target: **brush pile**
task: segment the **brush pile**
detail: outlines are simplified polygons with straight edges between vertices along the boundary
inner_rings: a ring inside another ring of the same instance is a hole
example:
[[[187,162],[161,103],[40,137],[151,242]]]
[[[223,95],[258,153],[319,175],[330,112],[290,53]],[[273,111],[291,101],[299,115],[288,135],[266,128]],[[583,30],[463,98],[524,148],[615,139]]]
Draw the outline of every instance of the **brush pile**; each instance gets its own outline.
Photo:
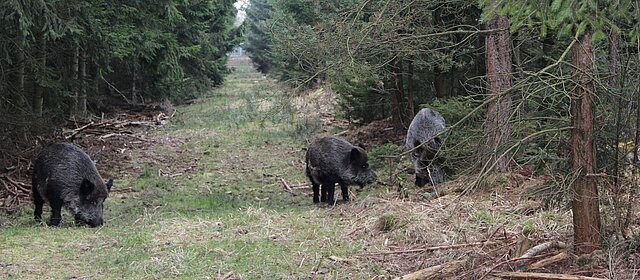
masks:
[[[147,129],[155,129],[165,126],[175,114],[175,108],[168,112],[156,106],[137,106],[129,111],[116,113],[112,115],[92,116],[81,120],[77,119],[68,119],[57,135],[50,135],[42,137],[31,137],[31,144],[15,143],[13,153],[4,155],[0,160],[0,208],[12,213],[22,205],[30,203],[31,184],[30,179],[32,170],[31,161],[42,147],[55,142],[71,142],[83,148],[96,163],[100,172],[105,178],[112,177],[113,173],[124,173],[124,164],[128,156],[126,152],[131,149],[149,146],[151,140],[146,139],[143,132]]]

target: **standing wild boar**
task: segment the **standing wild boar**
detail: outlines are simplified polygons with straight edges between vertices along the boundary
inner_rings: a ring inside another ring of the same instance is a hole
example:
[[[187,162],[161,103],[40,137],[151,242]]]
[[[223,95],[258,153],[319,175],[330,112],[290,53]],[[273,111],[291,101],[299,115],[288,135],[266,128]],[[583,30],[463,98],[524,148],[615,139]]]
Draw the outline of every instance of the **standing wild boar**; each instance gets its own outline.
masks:
[[[34,170],[32,178],[32,194],[35,206],[34,216],[36,221],[41,221],[44,201],[48,202],[51,208],[52,213],[48,224],[52,226],[58,226],[62,220],[61,209],[64,205],[73,215],[77,225],[87,224],[92,227],[103,225],[103,204],[114,182],[111,178],[107,184],[103,181],[90,157],[78,147],[72,144],[61,143],[51,145],[40,152],[34,162]]]
[[[446,175],[442,167],[443,159],[438,155],[438,151],[444,142],[444,137],[441,133],[445,128],[445,120],[438,112],[428,108],[424,108],[416,114],[410,125],[407,134],[405,148],[411,152],[411,159],[415,169],[416,177],[415,185],[422,187],[427,183],[431,183],[434,186],[445,181]]]
[[[330,136],[320,138],[309,145],[306,155],[306,174],[312,182],[313,188],[313,203],[328,202],[331,206],[334,202],[335,183],[340,184],[343,198],[344,201],[349,201],[348,186],[354,184],[362,186],[372,183],[377,179],[376,174],[369,168],[367,153],[362,147],[355,146],[343,139],[337,137]],[[320,185],[322,185],[321,194],[319,198]]]

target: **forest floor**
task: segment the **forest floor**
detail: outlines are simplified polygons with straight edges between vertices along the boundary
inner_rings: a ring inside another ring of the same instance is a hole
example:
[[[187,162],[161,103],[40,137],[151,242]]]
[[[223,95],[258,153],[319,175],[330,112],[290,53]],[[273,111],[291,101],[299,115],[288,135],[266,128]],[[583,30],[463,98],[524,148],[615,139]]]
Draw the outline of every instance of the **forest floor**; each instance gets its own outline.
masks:
[[[462,196],[456,191],[464,188],[471,180],[463,175],[439,187],[437,194],[413,187],[410,175],[400,171],[409,166],[408,159],[381,167],[377,171],[382,182],[363,188],[352,187],[352,203],[339,202],[333,207],[312,204],[311,191],[304,175],[304,155],[307,142],[320,135],[371,135],[366,132],[349,130],[349,125],[333,114],[336,97],[322,89],[293,96],[284,88],[254,71],[246,57],[234,57],[229,61],[236,71],[227,78],[225,85],[203,98],[179,107],[168,125],[155,129],[139,129],[132,132],[127,141],[85,137],[80,143],[103,158],[97,165],[104,177],[114,177],[116,181],[113,191],[105,204],[105,226],[98,228],[74,227],[67,212],[65,224],[58,229],[37,224],[32,219],[32,206],[26,202],[14,211],[0,213],[0,279],[158,279],[170,278],[193,279],[389,279],[421,270],[422,279],[511,279],[504,272],[560,273],[604,278],[629,279],[634,275],[628,264],[634,254],[615,247],[577,260],[564,245],[572,243],[570,209],[543,207],[541,200],[526,198],[525,190],[544,184],[545,179],[509,174],[491,178],[481,190]],[[523,258],[527,250],[538,244],[549,244],[549,248]],[[384,127],[384,123],[375,123],[376,130]]]

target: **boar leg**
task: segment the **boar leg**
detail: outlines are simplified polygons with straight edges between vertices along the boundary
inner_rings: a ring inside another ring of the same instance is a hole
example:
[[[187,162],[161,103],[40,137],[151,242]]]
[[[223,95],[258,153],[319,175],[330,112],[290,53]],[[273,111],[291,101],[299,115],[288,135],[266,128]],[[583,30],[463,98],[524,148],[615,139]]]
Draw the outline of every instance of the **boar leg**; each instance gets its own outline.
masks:
[[[312,182],[313,194],[313,202],[316,203],[320,202],[319,194],[320,190],[320,185],[314,182]],[[323,199],[322,201],[324,201]]]
[[[34,218],[37,222],[40,222],[42,217],[44,201],[42,197],[40,195],[37,188],[36,184],[32,184],[32,192],[33,200],[35,205]]]
[[[322,202],[326,202],[327,200],[328,189],[327,184],[324,184],[324,182],[321,186],[321,194],[320,201]]]
[[[325,186],[327,190],[326,193],[326,201],[329,205],[333,205],[335,201],[334,197],[335,189],[335,183],[333,183],[329,184],[323,185],[323,189]]]
[[[341,183],[340,183],[343,199],[345,201],[350,201],[348,189],[348,185],[343,182]]]
[[[415,185],[419,187],[423,187],[427,182],[427,179],[423,177],[416,174],[416,176]]]
[[[61,212],[63,203],[62,202],[62,201],[58,199],[59,200],[49,200],[49,203],[51,207],[51,216],[48,225],[51,226],[59,226],[62,220]]]

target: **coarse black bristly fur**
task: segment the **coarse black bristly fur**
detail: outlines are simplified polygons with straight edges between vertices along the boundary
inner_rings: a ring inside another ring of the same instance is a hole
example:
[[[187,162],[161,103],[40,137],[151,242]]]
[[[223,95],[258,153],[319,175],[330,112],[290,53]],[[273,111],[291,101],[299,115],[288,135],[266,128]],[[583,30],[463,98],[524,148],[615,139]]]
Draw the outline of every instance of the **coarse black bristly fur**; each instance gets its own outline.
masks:
[[[92,227],[100,226],[104,223],[103,214],[103,204],[109,193],[113,184],[113,178],[105,183],[96,168],[94,163],[87,154],[75,145],[67,143],[52,144],[40,152],[34,161],[34,172],[32,178],[32,196],[35,206],[34,219],[41,222],[44,202],[48,202],[51,208],[51,215],[48,224],[57,227],[62,221],[61,209],[64,205],[73,215],[77,225],[86,224]]]
[[[369,184],[377,180],[377,175],[369,168],[367,153],[362,147],[356,146],[341,138],[330,136],[320,138],[309,145],[306,155],[306,174],[310,180],[313,186],[313,203],[321,202],[334,203],[335,183],[340,184],[344,202],[349,200],[348,186],[354,184],[362,186]]]

